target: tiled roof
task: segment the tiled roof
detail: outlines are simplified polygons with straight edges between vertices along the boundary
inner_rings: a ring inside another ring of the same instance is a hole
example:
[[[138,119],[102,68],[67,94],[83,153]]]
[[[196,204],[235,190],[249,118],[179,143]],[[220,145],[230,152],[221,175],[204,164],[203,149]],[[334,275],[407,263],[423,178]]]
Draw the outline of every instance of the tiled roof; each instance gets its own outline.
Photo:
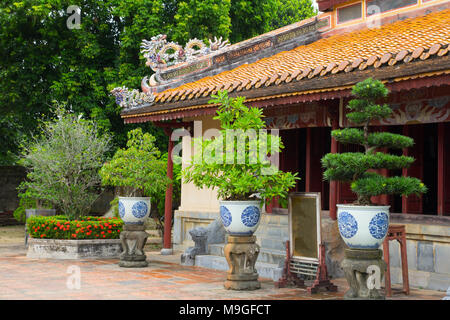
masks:
[[[220,90],[226,89],[230,92],[241,92],[255,88],[265,87],[309,79],[332,74],[347,73],[352,71],[411,62],[418,59],[425,60],[430,57],[447,55],[449,51],[450,35],[450,10],[444,10],[423,16],[373,28],[323,38],[310,44],[298,47],[293,50],[279,53],[250,64],[244,64],[232,70],[228,71],[155,94],[155,103],[160,106],[164,104],[210,96]]]

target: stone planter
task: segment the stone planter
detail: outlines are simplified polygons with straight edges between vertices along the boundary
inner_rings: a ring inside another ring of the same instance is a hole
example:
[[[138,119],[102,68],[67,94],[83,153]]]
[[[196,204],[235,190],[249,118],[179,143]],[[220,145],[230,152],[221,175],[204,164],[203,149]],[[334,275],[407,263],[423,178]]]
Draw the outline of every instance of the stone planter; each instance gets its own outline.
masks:
[[[150,197],[119,197],[119,214],[124,223],[130,225],[143,225],[146,219],[150,215],[151,204]]]
[[[220,201],[220,214],[222,222],[227,233],[232,236],[251,236],[257,229],[261,218],[260,207],[261,201],[257,200],[258,201]]]
[[[389,224],[389,210],[390,206],[360,206],[339,204],[337,213],[338,217],[338,225],[341,237],[350,249],[378,249],[383,242],[388,230]]]
[[[50,239],[40,239],[30,238],[28,241],[28,246],[27,257],[35,259],[108,259],[119,258],[122,249],[121,240],[119,239],[104,239],[82,240]]]

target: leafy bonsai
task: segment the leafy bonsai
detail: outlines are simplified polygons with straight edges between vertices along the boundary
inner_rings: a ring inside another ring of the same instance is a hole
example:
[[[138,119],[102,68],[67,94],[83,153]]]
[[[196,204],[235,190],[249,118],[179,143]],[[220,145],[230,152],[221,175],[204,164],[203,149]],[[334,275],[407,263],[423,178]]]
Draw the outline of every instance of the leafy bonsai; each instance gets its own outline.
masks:
[[[217,188],[218,196],[223,200],[248,200],[256,195],[263,199],[269,200],[275,197],[286,198],[289,190],[294,187],[297,179],[297,174],[279,171],[269,160],[268,156],[278,154],[284,147],[279,136],[272,135],[267,133],[263,119],[262,110],[257,108],[248,108],[244,103],[246,97],[229,98],[227,91],[220,91],[208,102],[218,105],[217,115],[214,119],[219,120],[221,126],[220,135],[212,139],[205,139],[201,137],[194,139],[195,149],[199,149],[194,154],[192,161],[181,173],[187,183],[192,182],[197,187]]]
[[[369,132],[369,125],[372,120],[380,120],[388,117],[393,110],[386,104],[380,105],[376,103],[388,96],[388,90],[382,82],[369,78],[355,85],[352,90],[352,94],[357,98],[350,101],[347,107],[351,112],[347,114],[347,118],[357,126],[362,126],[362,128],[348,128],[332,131],[332,137],[342,144],[356,144],[364,147],[365,152],[356,152],[336,154],[327,154],[322,159],[322,164],[325,169],[324,179],[330,181],[350,182],[352,191],[358,195],[355,205],[371,205],[371,197],[386,194],[394,194],[408,196],[413,193],[419,195],[427,191],[426,187],[418,178],[398,176],[386,177],[369,170],[386,169],[393,170],[407,168],[416,160],[412,157],[393,155],[377,151],[380,148],[401,149],[411,147],[414,143],[413,139],[402,135],[385,132]]]
[[[56,109],[56,118],[42,123],[42,133],[36,138],[31,139],[31,142],[25,145],[23,151],[23,157],[19,163],[28,168],[27,180],[18,187],[24,193],[27,198],[36,199],[53,205],[71,220],[75,220],[89,213],[91,206],[100,194],[100,179],[98,172],[104,162],[105,154],[109,149],[110,136],[106,135],[100,135],[94,122],[66,111],[62,105],[58,105]]]
[[[171,182],[166,175],[166,168],[167,166],[158,149],[155,145],[155,137],[148,133],[143,133],[141,127],[128,132],[127,148],[118,149],[111,160],[103,165],[100,172],[103,185],[119,187],[121,195],[127,197],[138,197],[145,196],[158,197],[159,194],[164,194],[167,186]]]

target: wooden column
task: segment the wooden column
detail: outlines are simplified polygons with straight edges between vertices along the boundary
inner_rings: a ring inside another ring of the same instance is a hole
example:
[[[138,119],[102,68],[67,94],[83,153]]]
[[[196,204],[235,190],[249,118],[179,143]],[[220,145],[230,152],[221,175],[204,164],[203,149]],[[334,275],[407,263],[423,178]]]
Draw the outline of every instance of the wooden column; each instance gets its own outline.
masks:
[[[329,196],[329,214],[331,219],[336,220],[337,218],[337,209],[336,205],[338,202],[338,182],[336,181],[330,181],[329,185],[330,189]],[[331,148],[330,152],[334,154],[339,152],[338,151],[338,142],[333,138],[331,138]],[[338,114],[333,117],[332,122],[332,130],[336,130],[339,129],[339,114]]]
[[[172,218],[172,203],[173,189],[173,185],[171,182],[166,189],[165,202],[165,207],[164,230],[164,241],[163,248],[171,250],[172,246],[171,240]],[[169,138],[168,146],[167,169],[167,177],[172,180],[173,178],[173,164],[172,153],[174,144],[172,140],[171,141],[172,128],[164,128],[165,133]]]
[[[444,215],[444,210],[445,194],[444,190],[445,174],[444,169],[445,171],[445,130],[444,123],[438,123],[438,152],[437,156],[438,164],[437,168],[438,172],[437,177],[437,214],[440,216]]]
[[[311,192],[311,128],[309,127],[307,128],[306,129],[306,151],[305,178],[305,192]]]

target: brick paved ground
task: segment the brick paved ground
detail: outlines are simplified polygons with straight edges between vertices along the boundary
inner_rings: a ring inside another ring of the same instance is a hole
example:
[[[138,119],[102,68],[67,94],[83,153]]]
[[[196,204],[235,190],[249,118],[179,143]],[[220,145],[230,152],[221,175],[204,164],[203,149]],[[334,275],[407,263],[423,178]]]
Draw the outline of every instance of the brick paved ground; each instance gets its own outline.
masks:
[[[277,299],[292,300],[342,299],[343,293],[347,290],[346,281],[342,279],[337,279],[333,281],[339,288],[339,293],[322,293],[311,296],[305,290],[291,288],[275,289],[272,281],[265,279],[261,279],[262,289],[250,292],[228,291],[223,288],[223,282],[227,273],[196,267],[186,267],[179,264],[179,255],[169,256],[162,256],[157,252],[148,252],[147,256],[150,263],[147,268],[129,269],[118,267],[116,259],[106,260],[86,260],[74,261],[29,259],[25,255],[25,250],[23,244],[1,244],[0,249],[0,299],[34,299],[44,300],[51,299],[102,300],[119,299],[210,300],[232,299],[273,300]],[[412,290],[411,296],[397,295],[392,299],[423,299],[438,300],[445,296],[445,292],[439,292],[423,290]],[[81,289],[69,290],[66,284],[69,276],[68,268],[73,265],[78,266],[81,272]]]

